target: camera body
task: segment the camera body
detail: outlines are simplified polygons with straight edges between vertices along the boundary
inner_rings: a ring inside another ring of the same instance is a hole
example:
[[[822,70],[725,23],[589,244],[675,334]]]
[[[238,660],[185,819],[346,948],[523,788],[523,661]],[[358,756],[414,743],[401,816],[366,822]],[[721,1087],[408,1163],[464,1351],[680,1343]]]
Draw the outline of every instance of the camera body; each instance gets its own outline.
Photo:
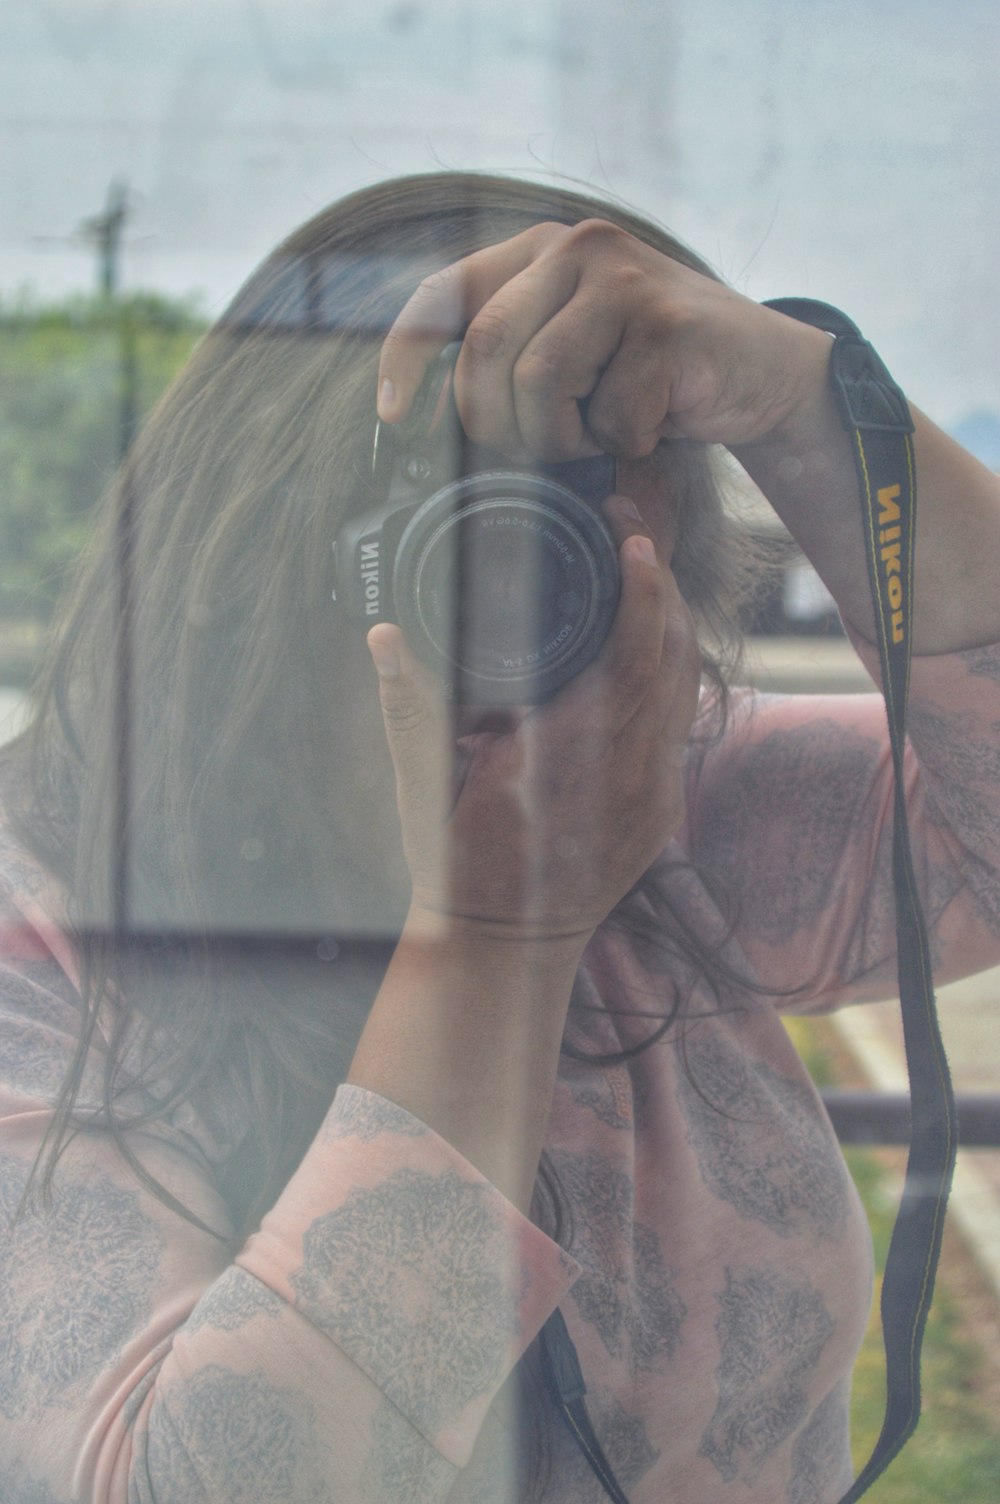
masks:
[[[344,524],[334,545],[334,597],[350,619],[366,630],[381,620],[399,623],[415,653],[444,681],[448,695],[461,704],[503,706],[542,703],[593,660],[605,640],[617,608],[621,585],[616,546],[601,512],[601,503],[615,488],[615,460],[610,456],[531,468],[514,465],[495,452],[471,443],[463,432],[451,393],[458,344],[448,347],[430,368],[410,417],[400,425],[377,425],[372,471],[374,493],[385,500]]]

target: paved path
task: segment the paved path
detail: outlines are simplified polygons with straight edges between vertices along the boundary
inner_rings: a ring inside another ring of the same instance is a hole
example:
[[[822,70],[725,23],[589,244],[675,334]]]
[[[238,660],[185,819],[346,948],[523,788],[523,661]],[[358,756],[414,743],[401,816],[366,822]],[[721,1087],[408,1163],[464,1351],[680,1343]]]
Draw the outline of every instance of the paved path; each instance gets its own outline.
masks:
[[[1000,968],[938,990],[939,1016],[955,1090],[1000,1092],[997,1061],[997,1011],[1000,1006]],[[980,1149],[959,1150],[948,1216],[961,1233],[985,1278],[1000,1300],[1000,1151]],[[830,1017],[836,1029],[875,1089],[896,1092],[908,1090],[898,1001],[843,1010]]]

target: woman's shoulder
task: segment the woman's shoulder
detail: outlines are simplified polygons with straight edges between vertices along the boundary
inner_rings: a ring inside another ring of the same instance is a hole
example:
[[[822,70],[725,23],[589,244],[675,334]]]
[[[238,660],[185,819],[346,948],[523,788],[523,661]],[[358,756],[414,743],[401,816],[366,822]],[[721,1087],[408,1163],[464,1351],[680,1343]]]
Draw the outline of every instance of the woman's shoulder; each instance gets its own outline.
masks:
[[[62,1000],[76,1014],[80,1006],[79,971],[63,918],[67,904],[61,886],[17,830],[18,789],[11,758],[0,754],[0,976],[5,977],[4,996],[9,990],[12,975],[28,978]]]
[[[57,1104],[88,1019],[82,963],[66,914],[67,906],[61,887],[16,832],[10,816],[10,782],[4,778],[5,762],[0,758],[0,1120]],[[152,1114],[146,1131],[194,1156],[203,1167],[223,1165],[246,1136],[246,1116],[235,1104],[215,1103],[207,1111],[177,1091],[177,1081],[164,1079],[150,1069],[150,1059],[171,1053],[166,1022],[156,1025],[139,1010],[132,1017],[128,1038],[113,1042],[115,1014],[126,1005],[118,998],[101,1006],[92,1031],[75,1102],[77,1110],[101,1110],[105,1093],[104,1077],[110,1050],[118,1064],[116,1108],[120,1115]],[[158,1103],[171,1104],[158,1112]]]
[[[44,908],[44,895],[51,882],[42,867],[12,831],[4,804],[0,801],[0,1116],[18,1110],[26,1101],[51,1103],[56,1100],[75,1048],[80,1024],[81,1000],[72,969],[70,947],[52,915]]]
[[[6,749],[0,755],[0,900],[6,906],[17,895],[37,898],[53,881],[41,862],[15,831],[16,813],[20,804],[19,787],[14,764]]]

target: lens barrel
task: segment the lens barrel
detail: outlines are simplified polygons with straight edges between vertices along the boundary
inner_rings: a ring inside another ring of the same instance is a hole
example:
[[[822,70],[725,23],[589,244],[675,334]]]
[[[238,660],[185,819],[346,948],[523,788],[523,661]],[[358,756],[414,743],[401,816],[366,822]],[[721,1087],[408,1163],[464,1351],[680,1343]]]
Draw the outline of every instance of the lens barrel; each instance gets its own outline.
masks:
[[[393,596],[399,622],[415,650],[449,685],[453,698],[464,703],[498,705],[542,703],[595,658],[610,630],[621,589],[616,547],[601,514],[565,486],[545,475],[496,470],[463,477],[433,494],[412,515],[400,539],[393,574]]]

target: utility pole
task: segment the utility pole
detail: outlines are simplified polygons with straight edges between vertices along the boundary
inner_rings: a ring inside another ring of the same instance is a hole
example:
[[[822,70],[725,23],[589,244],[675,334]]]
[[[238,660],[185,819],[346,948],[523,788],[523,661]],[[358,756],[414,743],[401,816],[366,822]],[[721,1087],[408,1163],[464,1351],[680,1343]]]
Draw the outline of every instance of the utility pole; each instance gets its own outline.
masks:
[[[114,179],[109,185],[105,206],[101,212],[82,221],[77,232],[96,246],[98,257],[98,288],[102,296],[110,302],[116,298],[119,290],[119,269],[121,244],[124,227],[130,212],[128,186],[124,179]]]
[[[91,242],[97,249],[98,292],[106,307],[113,310],[118,334],[119,354],[118,451],[120,460],[124,461],[134,437],[137,425],[138,352],[132,307],[129,300],[121,298],[120,257],[124,229],[131,212],[128,184],[123,178],[115,178],[109,184],[104,209],[79,223],[76,235]]]
[[[119,359],[118,406],[118,446],[120,470],[116,524],[116,571],[118,628],[114,656],[114,732],[118,761],[114,811],[114,837],[115,845],[112,906],[112,933],[117,941],[127,936],[130,921],[130,823],[133,785],[131,755],[132,742],[133,684],[132,632],[134,617],[134,580],[133,537],[136,524],[135,488],[127,461],[137,426],[138,352],[132,300],[120,297],[120,252],[124,227],[129,214],[128,187],[124,179],[114,179],[109,185],[104,210],[80,223],[78,234],[95,244],[98,256],[98,291],[117,328]]]

